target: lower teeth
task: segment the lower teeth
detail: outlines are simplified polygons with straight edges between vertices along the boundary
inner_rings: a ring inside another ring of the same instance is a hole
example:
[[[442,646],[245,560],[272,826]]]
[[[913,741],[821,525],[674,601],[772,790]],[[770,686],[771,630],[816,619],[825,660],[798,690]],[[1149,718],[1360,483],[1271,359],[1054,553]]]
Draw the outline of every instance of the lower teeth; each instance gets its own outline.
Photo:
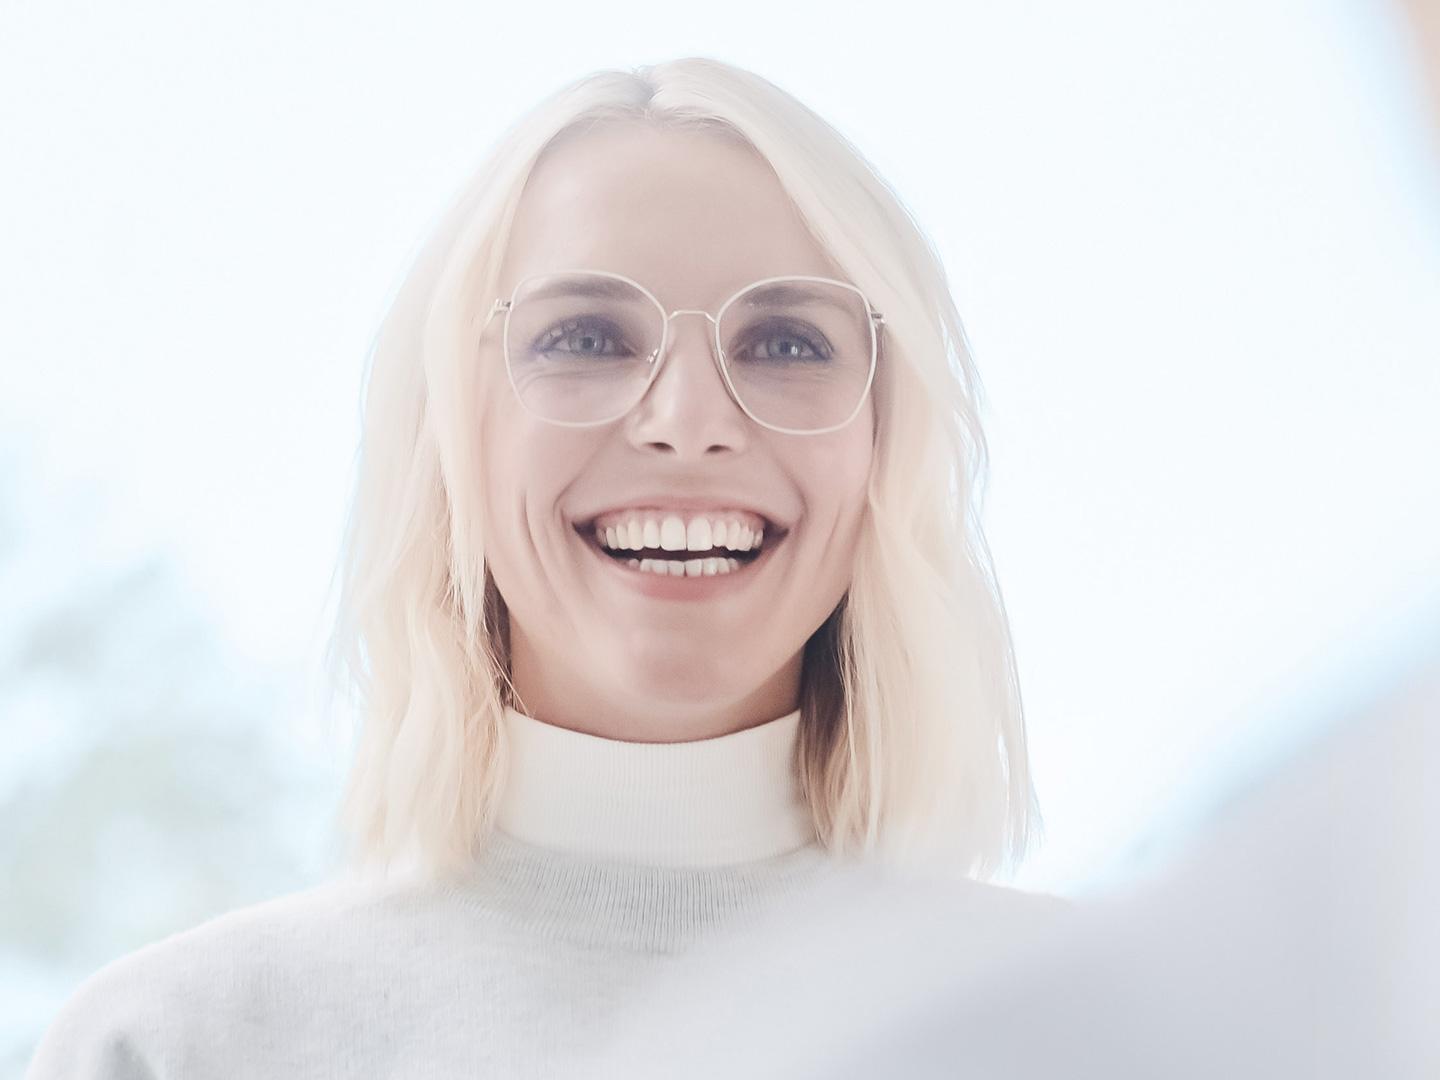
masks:
[[[665,576],[683,576],[688,577],[721,575],[733,572],[740,568],[740,561],[733,558],[723,558],[713,557],[704,559],[679,560],[657,559],[629,559],[626,564],[633,569]]]

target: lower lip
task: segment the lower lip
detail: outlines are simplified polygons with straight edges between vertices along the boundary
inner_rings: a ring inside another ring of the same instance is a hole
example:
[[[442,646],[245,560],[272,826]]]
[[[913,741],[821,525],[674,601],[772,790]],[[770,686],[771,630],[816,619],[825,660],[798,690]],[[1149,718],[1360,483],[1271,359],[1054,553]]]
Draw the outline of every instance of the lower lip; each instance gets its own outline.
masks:
[[[626,562],[604,554],[596,543],[577,535],[581,544],[619,580],[643,594],[657,599],[674,600],[701,600],[743,588],[756,577],[775,551],[787,537],[787,532],[774,542],[763,546],[760,555],[750,562],[741,564],[739,569],[726,573],[717,573],[713,575],[679,576],[669,573],[663,575],[630,567]]]

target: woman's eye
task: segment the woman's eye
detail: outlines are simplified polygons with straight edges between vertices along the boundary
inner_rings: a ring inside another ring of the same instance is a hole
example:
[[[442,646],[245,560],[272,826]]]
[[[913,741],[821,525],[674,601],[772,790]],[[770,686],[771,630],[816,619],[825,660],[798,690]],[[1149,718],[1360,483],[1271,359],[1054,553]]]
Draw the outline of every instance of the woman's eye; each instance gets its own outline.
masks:
[[[541,337],[534,347],[537,353],[571,353],[583,356],[618,355],[618,336],[613,329],[602,324],[587,322],[575,322],[556,328]],[[614,343],[615,350],[604,349],[605,343]]]
[[[736,352],[737,358],[764,361],[782,362],[829,359],[829,350],[817,343],[809,335],[792,330],[777,329],[755,339],[757,344],[763,347],[757,356],[754,345]]]

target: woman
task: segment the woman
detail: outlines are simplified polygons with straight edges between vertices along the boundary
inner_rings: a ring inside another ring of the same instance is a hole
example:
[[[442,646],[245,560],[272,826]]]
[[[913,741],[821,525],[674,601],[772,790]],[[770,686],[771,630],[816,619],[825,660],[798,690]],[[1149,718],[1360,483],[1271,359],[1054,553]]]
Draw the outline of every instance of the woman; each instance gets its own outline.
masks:
[[[977,486],[986,465],[975,374],[942,268],[909,214],[853,147],[808,109],[762,78],[711,59],[688,59],[583,78],[545,101],[508,132],[436,228],[383,324],[373,352],[333,661],[357,689],[363,722],[339,820],[351,841],[352,877],[233,912],[121,958],[88,979],[45,1036],[30,1077],[536,1075],[601,1043],[618,1006],[686,950],[876,867],[979,881],[1022,855],[1038,823],[1007,621],[978,521]]]

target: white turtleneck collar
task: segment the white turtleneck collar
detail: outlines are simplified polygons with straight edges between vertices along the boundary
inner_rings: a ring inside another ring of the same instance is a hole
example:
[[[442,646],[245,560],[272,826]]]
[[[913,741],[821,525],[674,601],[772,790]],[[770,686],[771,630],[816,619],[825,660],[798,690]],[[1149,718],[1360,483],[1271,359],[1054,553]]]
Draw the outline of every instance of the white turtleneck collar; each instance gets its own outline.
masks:
[[[505,714],[509,770],[497,817],[497,829],[519,840],[546,848],[613,861],[677,867],[721,866],[771,858],[817,842],[810,813],[803,800],[793,762],[801,710],[739,732],[704,740],[674,743],[637,743],[599,737],[551,725],[507,707]]]

